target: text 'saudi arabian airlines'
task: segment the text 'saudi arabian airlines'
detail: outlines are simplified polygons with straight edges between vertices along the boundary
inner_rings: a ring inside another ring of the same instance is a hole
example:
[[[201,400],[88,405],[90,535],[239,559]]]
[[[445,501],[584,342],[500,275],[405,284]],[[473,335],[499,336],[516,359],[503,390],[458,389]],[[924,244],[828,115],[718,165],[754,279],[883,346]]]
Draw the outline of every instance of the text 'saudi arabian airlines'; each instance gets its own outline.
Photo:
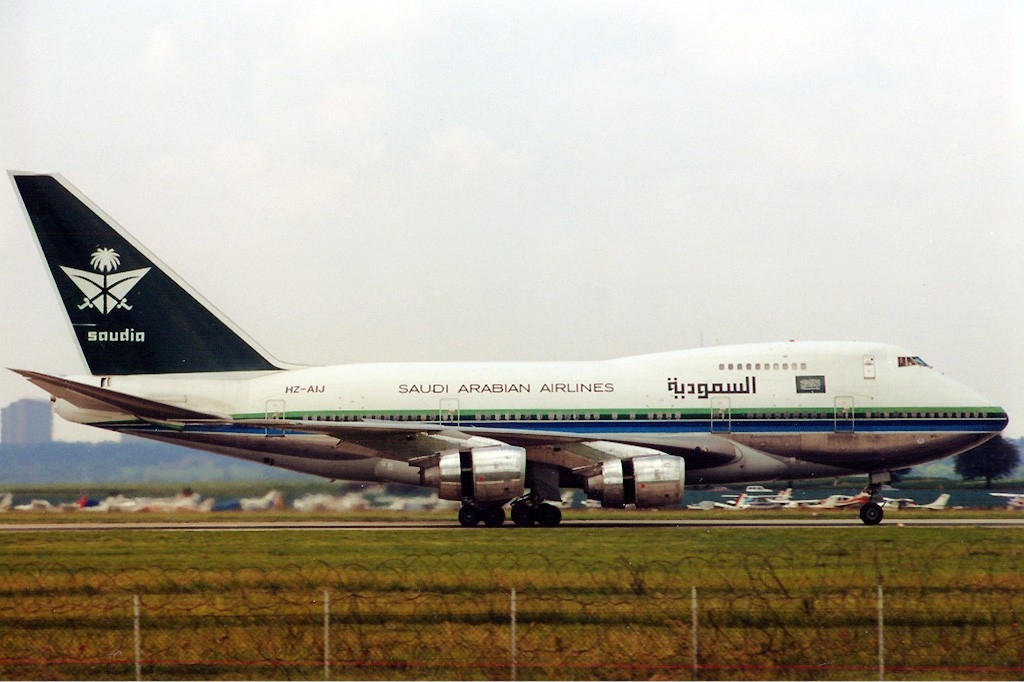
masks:
[[[879,343],[793,342],[703,348],[601,361],[353,364],[327,367],[296,367],[275,360],[64,179],[57,175],[11,172],[12,177],[90,372],[87,376],[59,377],[32,371],[14,370],[52,395],[57,413],[68,420],[334,479],[401,483],[435,488],[442,499],[461,501],[460,523],[502,525],[507,504],[515,525],[557,526],[562,515],[555,505],[563,488],[578,488],[607,507],[674,507],[682,501],[684,485],[734,483],[867,473],[870,498],[860,509],[863,522],[876,525],[883,516],[879,491],[891,471],[967,450],[998,434],[1008,423],[1006,412],[970,389],[942,375],[910,351]]]

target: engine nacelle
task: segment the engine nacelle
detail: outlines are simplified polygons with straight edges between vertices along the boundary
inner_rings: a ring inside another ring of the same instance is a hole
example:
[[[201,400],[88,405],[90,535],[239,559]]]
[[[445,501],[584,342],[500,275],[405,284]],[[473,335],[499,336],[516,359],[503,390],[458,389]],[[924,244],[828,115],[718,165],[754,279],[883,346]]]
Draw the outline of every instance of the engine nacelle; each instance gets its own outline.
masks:
[[[526,452],[524,448],[507,445],[476,447],[467,451],[453,452],[442,455],[439,461],[439,498],[447,500],[471,500],[477,503],[503,503],[522,496],[524,492],[526,473]]]
[[[594,496],[599,498],[603,507],[621,508],[630,503],[639,508],[666,507],[678,504],[683,498],[685,467],[683,458],[663,454],[642,456],[629,459],[617,459],[605,461],[600,475],[591,478],[588,482],[588,490]]]

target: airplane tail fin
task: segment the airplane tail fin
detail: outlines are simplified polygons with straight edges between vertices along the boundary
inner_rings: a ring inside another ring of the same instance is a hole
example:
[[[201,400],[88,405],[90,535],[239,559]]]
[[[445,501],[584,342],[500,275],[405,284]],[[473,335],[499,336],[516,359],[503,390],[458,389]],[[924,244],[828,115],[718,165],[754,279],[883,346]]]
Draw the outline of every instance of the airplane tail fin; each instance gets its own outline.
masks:
[[[936,500],[931,503],[922,506],[922,507],[937,510],[941,510],[946,508],[949,502],[951,495],[947,493],[942,493]]]
[[[10,172],[89,370],[94,375],[152,374],[272,370],[279,366],[267,353],[62,177],[56,175]]]

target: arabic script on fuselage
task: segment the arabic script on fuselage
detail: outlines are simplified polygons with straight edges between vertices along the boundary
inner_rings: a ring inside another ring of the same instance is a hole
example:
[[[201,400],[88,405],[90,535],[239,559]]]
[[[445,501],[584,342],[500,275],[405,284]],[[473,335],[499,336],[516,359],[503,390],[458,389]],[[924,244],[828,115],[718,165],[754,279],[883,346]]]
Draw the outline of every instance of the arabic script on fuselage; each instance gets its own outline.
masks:
[[[688,394],[704,400],[713,395],[740,395],[756,393],[756,377],[747,376],[743,382],[732,382],[726,383],[722,382],[706,383],[708,382],[693,383],[681,381],[677,378],[667,378],[667,389],[673,394],[675,398],[684,399]]]

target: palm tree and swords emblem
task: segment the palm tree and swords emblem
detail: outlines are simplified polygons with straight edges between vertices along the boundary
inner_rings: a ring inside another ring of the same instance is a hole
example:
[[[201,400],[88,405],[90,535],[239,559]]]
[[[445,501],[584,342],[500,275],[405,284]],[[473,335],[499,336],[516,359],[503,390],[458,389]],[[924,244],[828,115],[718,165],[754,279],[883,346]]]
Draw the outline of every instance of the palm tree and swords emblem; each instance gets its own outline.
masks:
[[[127,295],[149,271],[150,267],[120,272],[116,272],[120,264],[120,256],[113,248],[98,248],[91,255],[90,264],[96,272],[81,270],[64,266],[60,266],[85,297],[78,309],[94,308],[104,315],[116,309],[132,310],[127,301]]]

